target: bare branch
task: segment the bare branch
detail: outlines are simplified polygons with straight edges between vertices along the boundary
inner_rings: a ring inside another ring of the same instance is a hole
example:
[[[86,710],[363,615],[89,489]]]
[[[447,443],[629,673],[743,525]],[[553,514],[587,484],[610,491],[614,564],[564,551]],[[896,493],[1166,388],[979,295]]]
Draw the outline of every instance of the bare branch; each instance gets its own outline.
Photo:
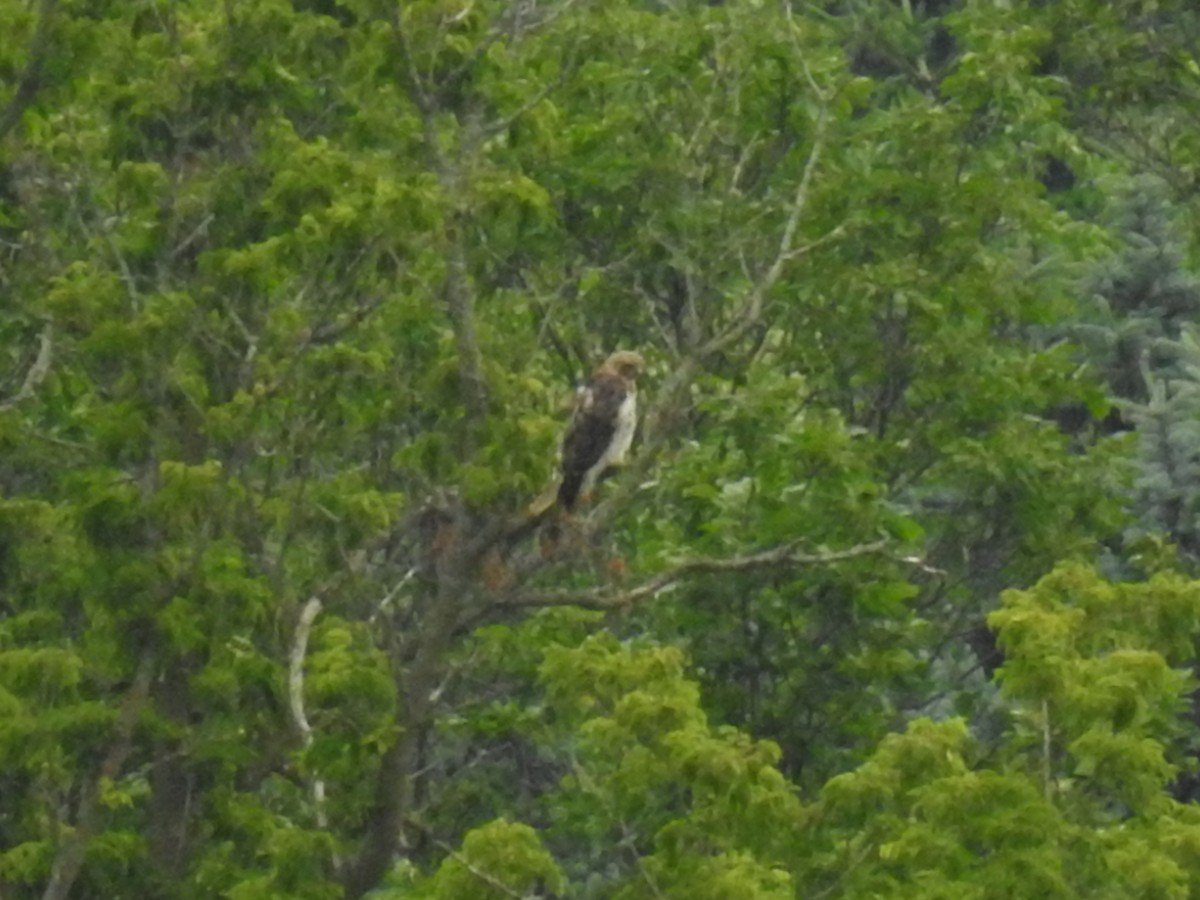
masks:
[[[800,219],[806,207],[814,173],[823,151],[828,121],[827,105],[822,101],[817,120],[812,146],[789,210],[776,255],[765,273],[755,282],[734,321],[723,331],[699,349],[699,356],[706,357],[718,353],[743,338],[760,319],[766,296],[779,280],[784,266],[797,252],[793,245]]]
[[[631,829],[624,819],[620,819],[619,823],[622,834],[621,844],[627,848],[641,877],[646,883],[653,897],[661,900],[665,897],[649,870],[642,855],[638,852],[636,844],[637,836],[633,829]]]
[[[53,445],[77,451],[87,451],[91,449],[89,445],[85,443],[73,441],[49,434],[43,433],[31,428],[26,427],[22,427],[21,432],[26,435]]]
[[[551,93],[563,84],[574,70],[577,56],[574,52],[568,61],[562,66],[558,77],[548,82],[532,97],[511,114],[484,126],[482,132],[485,138],[505,131],[524,115],[544,101]]]
[[[304,703],[304,664],[307,652],[307,646],[312,625],[323,606],[321,599],[315,595],[310,597],[301,611],[289,656],[288,681],[289,707],[304,748],[309,748],[313,742],[313,732],[306,715]],[[311,785],[316,821],[319,828],[325,829],[329,828],[325,805],[326,797],[324,780],[315,777]],[[341,871],[341,856],[335,852],[333,858],[334,870]]]
[[[331,343],[339,338],[344,334],[359,325],[383,305],[384,300],[383,296],[376,296],[359,303],[355,310],[340,322],[325,322],[313,329],[308,339],[309,345],[316,346]]]
[[[6,411],[29,399],[37,389],[48,374],[52,359],[52,326],[47,325],[39,337],[40,346],[36,359],[27,372],[20,388],[14,396],[6,401],[0,402],[0,411]]]
[[[251,332],[232,305],[222,297],[219,301],[225,313],[241,334],[247,347],[243,360],[246,364],[252,362],[257,353],[258,345],[258,337]]]
[[[133,733],[148,697],[150,684],[154,669],[154,653],[148,649],[140,660],[131,686],[123,702],[116,721],[114,737],[93,781],[83,787],[73,830],[63,839],[57,850],[47,885],[43,894],[43,900],[66,900],[82,868],[87,848],[98,827],[101,814],[101,795],[104,787],[118,776],[133,747]]]
[[[704,370],[707,359],[725,350],[746,336],[761,320],[766,297],[779,280],[788,262],[844,234],[844,227],[840,225],[818,239],[799,247],[795,247],[796,233],[808,203],[812,183],[825,146],[829,121],[828,94],[817,83],[808,66],[796,36],[790,8],[785,2],[784,7],[794,48],[807,82],[817,99],[819,106],[810,150],[790,205],[774,258],[763,274],[756,279],[731,322],[721,331],[680,359],[674,371],[660,386],[655,403],[644,418],[641,447],[636,458],[590,518],[589,529],[595,531],[602,529],[637,489],[666,439],[678,426],[678,410],[686,408],[687,393],[698,374]]]
[[[460,853],[441,840],[436,841],[437,846],[445,852],[475,878],[506,896],[520,900],[524,900],[524,895],[510,887],[494,876],[476,867]]]
[[[466,234],[469,224],[468,207],[463,198],[463,159],[452,157],[450,150],[443,147],[436,120],[439,109],[441,90],[464,77],[483,57],[491,46],[508,34],[501,23],[495,24],[458,69],[439,86],[420,73],[398,4],[388,19],[402,64],[401,84],[420,114],[430,164],[452,206],[442,232],[446,265],[443,286],[443,297],[455,337],[461,398],[469,420],[480,421],[487,413],[489,392],[476,330],[474,311],[475,299],[465,250]],[[574,68],[574,56],[562,65],[558,78],[549,82],[511,114],[490,123],[464,128],[459,151],[468,155],[478,149],[480,140],[502,132],[540,103],[569,77]],[[527,27],[541,27],[561,15],[578,0],[568,0],[558,10]]]
[[[135,308],[139,308],[141,300],[141,295],[137,285],[136,278],[117,242],[107,224],[103,225],[104,239],[109,247],[118,266],[122,280],[126,286],[127,293]],[[82,226],[82,215],[78,215]]]
[[[742,149],[730,178],[729,189],[729,194],[741,194],[740,185],[742,174],[752,154],[758,147],[761,142],[757,136],[747,141]]]
[[[643,857],[638,851],[636,833],[614,807],[609,797],[598,787],[588,771],[573,757],[571,763],[571,772],[582,790],[601,806],[608,819],[619,824],[622,836],[617,846],[626,850],[654,898],[662,898],[663,894],[645,864]]]
[[[806,255],[813,250],[837,239],[845,235],[847,230],[844,222],[832,229],[824,235],[799,247],[794,248],[785,255],[785,261],[789,261]]]
[[[403,588],[418,574],[418,568],[414,566],[407,571],[385,595],[369,618],[367,623],[372,625],[377,621],[378,617],[389,609],[392,602]]]
[[[38,18],[25,67],[20,76],[17,88],[4,110],[0,114],[0,141],[17,125],[36,94],[39,84],[42,68],[50,46],[50,25],[58,0],[41,0],[38,13]]]
[[[498,599],[495,605],[516,608],[544,608],[570,605],[599,610],[627,607],[660,594],[687,577],[698,574],[715,574],[752,571],[771,568],[825,565],[881,553],[888,547],[887,542],[881,541],[855,546],[845,550],[816,553],[802,553],[797,550],[799,542],[791,542],[756,554],[725,559],[695,558],[677,564],[637,587],[614,593],[607,586],[580,591],[562,591],[512,595]]]
[[[173,259],[177,257],[193,243],[198,239],[206,235],[209,226],[215,219],[215,214],[208,214],[193,229],[185,238],[170,251],[170,258]]]
[[[1044,798],[1048,801],[1052,800],[1052,772],[1051,763],[1052,743],[1051,722],[1048,701],[1043,697],[1041,710],[1042,726],[1042,774]]]
[[[796,52],[797,59],[808,83],[815,95],[820,98],[823,105],[827,102],[826,94],[817,83],[813,76],[805,58],[803,49],[800,45],[797,35],[797,31],[792,9],[792,4],[786,0],[781,0],[781,5],[788,22],[788,32],[790,40]]]
[[[807,82],[818,102],[818,110],[812,145],[793,198],[775,256],[765,273],[755,281],[740,310],[730,325],[700,349],[699,356],[705,357],[718,353],[742,338],[760,320],[765,299],[780,278],[786,263],[819,243],[798,249],[793,246],[800,220],[806,208],[814,174],[822,155],[827,134],[829,115],[827,94],[816,81],[804,57],[804,52],[798,41],[790,5],[786,0],[782,4],[788,23],[788,29],[798,61]],[[836,229],[821,240],[829,239],[841,233]]]
[[[288,682],[290,711],[304,748],[310,747],[313,741],[313,732],[306,716],[304,704],[304,664],[309,636],[313,622],[324,606],[318,596],[311,596],[301,611],[289,656]],[[312,789],[318,827],[328,828],[324,806],[325,789],[323,780],[318,778],[313,781]]]
[[[412,100],[424,117],[431,108],[431,98],[425,89],[419,73],[400,19],[402,8],[398,3],[389,21],[392,33],[404,65],[404,86]]]
[[[714,108],[716,104],[717,92],[713,91],[708,96],[704,104],[699,120],[686,141],[682,152],[685,157],[691,157],[699,143],[702,135],[713,119]]]

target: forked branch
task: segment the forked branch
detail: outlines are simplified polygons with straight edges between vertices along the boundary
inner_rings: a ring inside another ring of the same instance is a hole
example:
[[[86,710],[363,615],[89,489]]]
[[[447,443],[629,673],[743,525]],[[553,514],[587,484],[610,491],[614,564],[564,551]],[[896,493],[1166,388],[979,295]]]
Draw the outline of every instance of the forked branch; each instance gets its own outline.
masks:
[[[785,264],[815,246],[841,234],[841,228],[835,229],[828,235],[805,247],[795,248],[795,239],[800,220],[807,205],[814,174],[823,152],[828,127],[828,109],[822,94],[811,148],[790,206],[775,256],[768,267],[751,288],[734,320],[728,326],[699,349],[698,356],[704,358],[720,352],[745,336],[760,321],[766,297],[781,277]]]
[[[829,94],[817,83],[803,55],[789,7],[784,3],[785,15],[798,62],[817,103],[817,113],[809,152],[786,212],[782,230],[771,261],[755,280],[730,321],[708,340],[680,358],[672,374],[660,385],[655,403],[645,416],[641,446],[638,457],[606,500],[591,517],[590,526],[593,530],[602,529],[629,498],[653,463],[667,437],[679,428],[678,410],[688,408],[687,394],[697,376],[702,373],[711,358],[725,351],[744,338],[762,321],[767,297],[783,275],[787,263],[843,235],[846,227],[839,225],[822,236],[803,244],[797,244],[797,235],[802,218],[807,209],[814,179],[826,145],[829,123]]]
[[[755,571],[783,567],[801,567],[825,565],[882,553],[888,546],[888,542],[881,541],[857,545],[846,550],[811,553],[800,552],[798,540],[759,553],[723,559],[711,558],[695,558],[681,562],[635,588],[614,592],[611,588],[601,587],[579,591],[557,591],[517,594],[499,599],[495,605],[516,608],[541,608],[563,606],[576,606],[589,609],[604,610],[627,607],[652,598],[692,575]]]

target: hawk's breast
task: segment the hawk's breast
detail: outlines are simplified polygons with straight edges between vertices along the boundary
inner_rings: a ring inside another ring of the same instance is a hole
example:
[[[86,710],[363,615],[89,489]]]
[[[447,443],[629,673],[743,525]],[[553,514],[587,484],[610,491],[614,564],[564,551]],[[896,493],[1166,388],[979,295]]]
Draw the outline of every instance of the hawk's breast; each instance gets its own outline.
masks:
[[[615,422],[615,426],[611,441],[589,473],[594,479],[610,467],[623,465],[633,440],[637,421],[636,394],[629,392],[623,399],[618,408]]]

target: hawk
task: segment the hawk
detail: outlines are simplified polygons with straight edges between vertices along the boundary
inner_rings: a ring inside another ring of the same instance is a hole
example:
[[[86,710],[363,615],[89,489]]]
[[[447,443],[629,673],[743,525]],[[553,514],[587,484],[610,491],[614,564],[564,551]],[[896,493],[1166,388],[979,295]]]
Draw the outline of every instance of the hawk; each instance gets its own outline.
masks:
[[[637,352],[618,351],[611,354],[578,391],[572,419],[563,438],[561,452],[562,480],[557,492],[557,504],[566,512],[572,511],[581,496],[588,495],[596,483],[609,470],[623,465],[632,441],[637,422],[637,377],[645,370],[645,361]]]

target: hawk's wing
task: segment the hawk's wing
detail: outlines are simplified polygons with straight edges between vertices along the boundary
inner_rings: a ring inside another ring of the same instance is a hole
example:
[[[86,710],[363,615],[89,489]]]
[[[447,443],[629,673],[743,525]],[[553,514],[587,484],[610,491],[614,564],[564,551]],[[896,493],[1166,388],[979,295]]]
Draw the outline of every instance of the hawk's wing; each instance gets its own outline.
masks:
[[[562,482],[558,491],[558,503],[568,511],[574,506],[589,471],[603,459],[617,432],[621,407],[629,395],[625,381],[618,374],[600,372],[580,392],[572,420],[562,442]]]

